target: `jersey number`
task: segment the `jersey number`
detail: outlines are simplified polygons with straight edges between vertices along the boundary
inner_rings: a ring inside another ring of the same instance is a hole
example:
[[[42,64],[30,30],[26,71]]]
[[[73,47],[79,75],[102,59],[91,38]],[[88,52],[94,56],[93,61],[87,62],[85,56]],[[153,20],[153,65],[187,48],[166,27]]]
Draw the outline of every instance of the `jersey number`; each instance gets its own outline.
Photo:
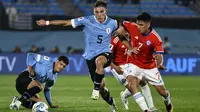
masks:
[[[98,38],[97,43],[101,44],[102,42],[102,38],[103,36],[102,35],[98,35],[98,36],[97,40]]]
[[[139,44],[138,51],[143,45],[143,44],[139,42]]]

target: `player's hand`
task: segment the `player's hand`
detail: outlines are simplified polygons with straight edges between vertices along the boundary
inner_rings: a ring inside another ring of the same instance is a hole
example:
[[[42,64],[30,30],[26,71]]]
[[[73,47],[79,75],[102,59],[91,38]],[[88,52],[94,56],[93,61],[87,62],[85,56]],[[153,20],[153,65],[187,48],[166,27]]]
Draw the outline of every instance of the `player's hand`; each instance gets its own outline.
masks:
[[[35,75],[35,73],[32,67],[30,66],[28,66],[28,69],[30,77],[34,77]]]
[[[117,66],[114,68],[118,74],[123,74],[123,71],[121,67]]]
[[[58,107],[60,106],[56,105],[51,104],[50,107],[53,108],[60,108]]]
[[[160,65],[156,67],[161,70],[166,70],[166,67],[164,65]]]
[[[46,21],[42,19],[37,21],[36,20],[37,25],[42,26],[46,26]]]
[[[135,47],[130,50],[128,50],[127,54],[130,55],[133,53],[136,54],[140,53],[139,52],[139,48],[137,47]]]

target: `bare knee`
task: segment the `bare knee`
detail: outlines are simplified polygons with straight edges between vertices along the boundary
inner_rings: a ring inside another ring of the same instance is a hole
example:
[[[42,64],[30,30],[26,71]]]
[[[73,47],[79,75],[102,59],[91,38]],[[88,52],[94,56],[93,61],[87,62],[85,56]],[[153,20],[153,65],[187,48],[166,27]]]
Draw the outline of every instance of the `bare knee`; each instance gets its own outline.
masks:
[[[100,56],[95,60],[96,68],[96,72],[100,74],[103,74],[104,72],[104,65],[106,64],[107,60],[105,56]]]

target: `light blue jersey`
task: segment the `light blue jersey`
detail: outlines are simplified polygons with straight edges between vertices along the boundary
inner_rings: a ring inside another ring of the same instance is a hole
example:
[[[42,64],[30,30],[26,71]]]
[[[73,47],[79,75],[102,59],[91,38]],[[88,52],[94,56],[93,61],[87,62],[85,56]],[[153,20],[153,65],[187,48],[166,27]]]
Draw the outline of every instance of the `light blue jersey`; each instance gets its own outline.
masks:
[[[54,62],[53,59],[47,56],[45,56],[38,54],[32,53],[28,53],[27,56],[27,66],[32,66],[35,72],[35,74],[36,80],[37,80],[41,83],[52,82],[52,80],[54,84],[55,82],[57,77],[57,73],[54,73],[53,70],[54,66]]]
[[[84,31],[85,41],[85,51],[83,55],[85,58],[89,60],[98,55],[105,52],[110,52],[110,51],[109,47],[112,35],[113,32],[117,29],[118,25],[117,26],[117,21],[110,18],[106,16],[106,20],[102,23],[98,22],[95,16],[94,15],[90,15],[92,16],[82,17],[74,19],[71,20],[73,28],[74,27],[75,29],[75,27],[83,25],[84,26],[83,33]]]
[[[45,56],[38,54],[32,53],[28,53],[27,56],[27,66],[32,66],[35,72],[35,76],[36,80],[40,82],[41,84],[44,83],[45,83],[44,94],[45,97],[49,105],[53,104],[52,103],[51,95],[50,91],[51,87],[55,84],[57,78],[57,74],[59,73],[55,73],[53,72],[54,64],[54,60],[51,58],[47,56]]]

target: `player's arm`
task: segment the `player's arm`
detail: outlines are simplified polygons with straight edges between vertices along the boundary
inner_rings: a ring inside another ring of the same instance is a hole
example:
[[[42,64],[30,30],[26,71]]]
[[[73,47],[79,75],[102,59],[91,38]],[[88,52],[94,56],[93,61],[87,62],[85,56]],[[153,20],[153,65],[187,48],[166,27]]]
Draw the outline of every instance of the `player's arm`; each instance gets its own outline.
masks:
[[[47,21],[42,19],[35,22],[40,26],[44,26],[53,25],[57,25],[68,26],[72,26],[72,24],[71,20],[57,20]]]
[[[157,37],[153,39],[155,39],[154,42],[156,43],[153,44],[156,52],[155,56],[154,56],[157,62],[157,68],[161,69],[162,70],[166,70],[166,68],[163,64],[163,55],[162,55],[164,52],[162,45],[162,41],[159,35],[157,36],[155,36]]]
[[[115,71],[119,74],[123,74],[122,68],[116,65],[112,62],[110,66],[111,66],[111,69],[115,69]]]
[[[38,21],[35,22],[40,26],[56,25],[69,26],[73,26],[71,27],[76,28],[78,26],[85,25],[89,24],[87,23],[91,21],[88,21],[88,17],[78,17],[80,18],[76,18],[69,20],[57,20],[47,21],[42,19]]]
[[[163,55],[161,54],[155,54],[155,56],[157,63],[157,68],[161,69],[162,70],[166,70],[166,68],[163,64]]]
[[[128,49],[128,53],[131,54],[131,52],[135,53],[135,54],[139,53],[139,49],[137,47],[133,47],[130,41],[129,41],[126,39],[131,37],[127,37],[127,34],[129,34],[128,31],[127,32],[123,25],[119,25],[119,28],[115,31],[114,35],[118,36],[120,40]]]
[[[57,105],[53,105],[51,97],[51,91],[50,93],[51,88],[54,84],[54,81],[50,80],[52,81],[47,81],[46,85],[45,83],[44,94],[45,98],[51,108],[59,108],[59,106]]]

